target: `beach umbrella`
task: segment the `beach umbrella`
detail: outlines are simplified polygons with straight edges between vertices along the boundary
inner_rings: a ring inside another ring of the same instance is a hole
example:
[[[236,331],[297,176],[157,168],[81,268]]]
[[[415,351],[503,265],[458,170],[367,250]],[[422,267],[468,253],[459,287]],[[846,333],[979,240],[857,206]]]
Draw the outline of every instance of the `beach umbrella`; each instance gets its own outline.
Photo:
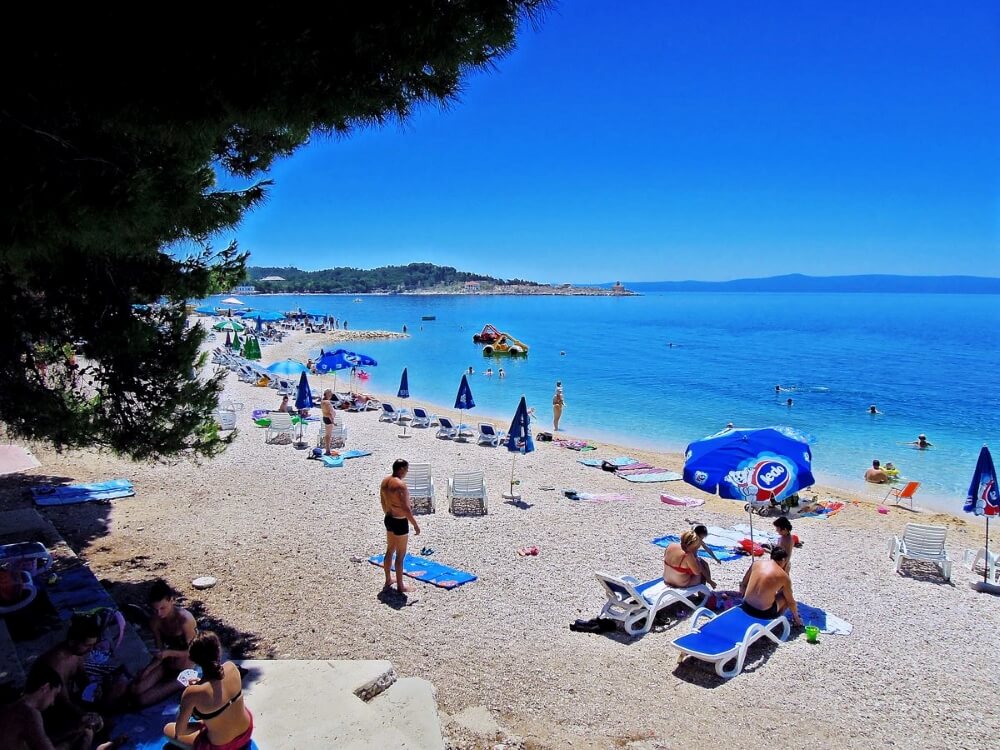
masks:
[[[245,330],[245,326],[239,322],[231,320],[227,320],[223,321],[219,321],[213,325],[213,330],[222,331],[224,330],[238,332]]]
[[[467,380],[467,377],[464,373],[458,390],[455,402],[455,408],[459,410],[460,414],[458,430],[459,434],[458,437],[461,439],[463,428],[468,426],[462,423],[461,411],[474,408],[475,404],[472,392]]]
[[[251,360],[260,360],[262,356],[259,341],[256,337],[248,337],[243,352],[244,357]]]
[[[320,356],[315,365],[316,371],[322,374],[328,374],[332,372],[335,378],[334,385],[334,389],[336,392],[336,381],[337,371],[352,369],[355,366],[341,354],[321,350]]]
[[[279,312],[261,311],[263,312],[258,312],[257,316],[258,320],[265,322],[276,322],[284,319],[285,315]]]
[[[401,377],[400,385],[397,393],[397,397],[404,400],[410,397],[408,382],[408,373],[407,368],[404,368]],[[406,421],[403,421],[403,431],[399,437],[410,437],[407,433],[407,425]]]
[[[229,331],[227,330],[226,334],[226,338],[225,345],[227,348],[231,348],[232,346],[231,336]]]
[[[526,454],[534,451],[534,444],[530,430],[530,417],[525,397],[522,395],[509,430],[507,440],[507,450],[515,454],[512,459],[512,466],[509,499],[519,500],[521,495],[514,495],[514,487],[517,483],[514,478],[514,472],[517,453]]]
[[[305,370],[300,374],[295,403],[296,408],[300,410],[312,408],[313,404],[311,389],[308,382],[307,376]]]
[[[237,352],[241,350],[242,346],[242,342],[238,334],[234,334],[232,344],[232,348]]]
[[[222,300],[222,304],[228,305],[241,306],[245,306],[245,303],[234,297],[229,297]]]
[[[289,358],[273,363],[267,367],[267,371],[280,375],[299,375],[307,370],[306,366],[300,361]]]
[[[259,314],[256,318],[255,325],[255,329],[257,333],[261,333],[263,330],[263,325],[262,320]]]
[[[367,355],[346,350],[347,349],[338,349],[333,352],[335,354],[341,354],[354,365],[365,367],[378,365],[377,361],[373,358]]]
[[[195,312],[202,315],[215,315],[215,308],[207,306],[201,306],[196,308],[195,307]]]
[[[744,501],[750,514],[751,544],[753,541],[753,507],[770,501],[777,502],[815,483],[811,468],[811,450],[804,437],[792,429],[783,427],[770,427],[758,429],[726,429],[716,434],[691,443],[687,447],[683,472],[684,481],[702,490],[725,498]]]
[[[984,585],[988,579],[989,563],[989,520],[991,516],[1000,516],[1000,497],[998,493],[996,472],[989,449],[984,445],[981,450],[969,489],[964,509],[965,512],[986,517],[986,538],[985,547],[987,564],[984,568]]]

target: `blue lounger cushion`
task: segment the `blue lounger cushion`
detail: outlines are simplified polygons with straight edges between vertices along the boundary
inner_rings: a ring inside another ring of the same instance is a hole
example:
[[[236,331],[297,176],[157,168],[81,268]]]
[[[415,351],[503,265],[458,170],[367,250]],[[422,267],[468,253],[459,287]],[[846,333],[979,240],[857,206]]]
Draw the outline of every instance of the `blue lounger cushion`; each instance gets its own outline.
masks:
[[[782,614],[772,620],[751,617],[741,607],[735,607],[715,617],[707,609],[698,609],[692,620],[693,631],[676,639],[671,643],[685,654],[714,663],[718,674],[726,678],[734,677],[742,671],[747,648],[762,636],[777,642],[785,640],[790,632],[790,623]],[[724,665],[735,659],[735,665],[727,670]],[[704,617],[709,619],[699,625],[699,620]],[[780,628],[780,634],[774,631]]]

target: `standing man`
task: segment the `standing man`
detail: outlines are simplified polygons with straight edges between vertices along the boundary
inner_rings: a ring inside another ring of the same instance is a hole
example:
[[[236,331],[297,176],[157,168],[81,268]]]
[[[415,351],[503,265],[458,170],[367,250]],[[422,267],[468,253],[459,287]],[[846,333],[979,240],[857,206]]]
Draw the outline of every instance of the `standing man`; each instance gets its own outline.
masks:
[[[385,576],[384,588],[389,590],[392,586],[391,574],[393,557],[395,557],[397,591],[403,593],[410,589],[403,583],[404,561],[407,548],[409,524],[413,524],[415,535],[419,535],[421,531],[419,525],[413,515],[408,489],[404,480],[408,470],[408,461],[398,458],[392,465],[392,474],[382,480],[380,487],[380,498],[383,511],[387,545],[383,565]]]
[[[559,424],[565,404],[561,382],[557,380],[555,393],[552,400],[553,410],[553,423],[554,431],[559,431]]]
[[[331,452],[331,447],[332,433],[335,422],[335,412],[333,406],[332,399],[333,393],[331,389],[325,389],[321,403],[322,420],[324,425],[325,434],[324,439],[325,451],[325,455],[330,456],[335,456],[340,454],[336,452]]]

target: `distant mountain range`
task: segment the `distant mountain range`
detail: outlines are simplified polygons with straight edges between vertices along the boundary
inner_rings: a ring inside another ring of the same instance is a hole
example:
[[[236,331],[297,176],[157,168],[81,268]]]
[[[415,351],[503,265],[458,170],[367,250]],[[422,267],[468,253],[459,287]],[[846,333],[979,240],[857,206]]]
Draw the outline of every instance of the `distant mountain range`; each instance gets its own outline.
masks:
[[[864,275],[816,277],[798,274],[762,278],[742,279],[721,282],[695,281],[623,282],[628,289],[641,293],[646,292],[777,292],[800,293],[909,293],[932,294],[941,293],[964,294],[1000,294],[1000,278],[967,276],[932,276]],[[614,283],[608,282],[598,286],[609,287]]]

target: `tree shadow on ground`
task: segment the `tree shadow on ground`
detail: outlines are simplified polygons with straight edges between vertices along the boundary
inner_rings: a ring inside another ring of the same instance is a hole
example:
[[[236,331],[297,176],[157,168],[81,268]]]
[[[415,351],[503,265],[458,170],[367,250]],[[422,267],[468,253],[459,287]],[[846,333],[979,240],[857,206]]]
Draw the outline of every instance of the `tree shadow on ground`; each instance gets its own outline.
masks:
[[[31,474],[23,473],[17,473],[0,477],[0,511],[34,507],[29,491],[31,487],[46,484],[60,485],[74,483],[73,478],[63,476],[35,473]]]
[[[262,647],[260,635],[237,628],[211,612],[210,608],[201,600],[178,596],[177,604],[189,610],[195,618],[200,631],[209,630],[216,633],[231,659],[262,658],[266,659],[274,657],[273,649]],[[143,638],[151,645],[152,637],[148,627],[148,599],[149,591],[157,578],[151,578],[141,582],[122,581],[118,582],[104,580],[100,581]]]

